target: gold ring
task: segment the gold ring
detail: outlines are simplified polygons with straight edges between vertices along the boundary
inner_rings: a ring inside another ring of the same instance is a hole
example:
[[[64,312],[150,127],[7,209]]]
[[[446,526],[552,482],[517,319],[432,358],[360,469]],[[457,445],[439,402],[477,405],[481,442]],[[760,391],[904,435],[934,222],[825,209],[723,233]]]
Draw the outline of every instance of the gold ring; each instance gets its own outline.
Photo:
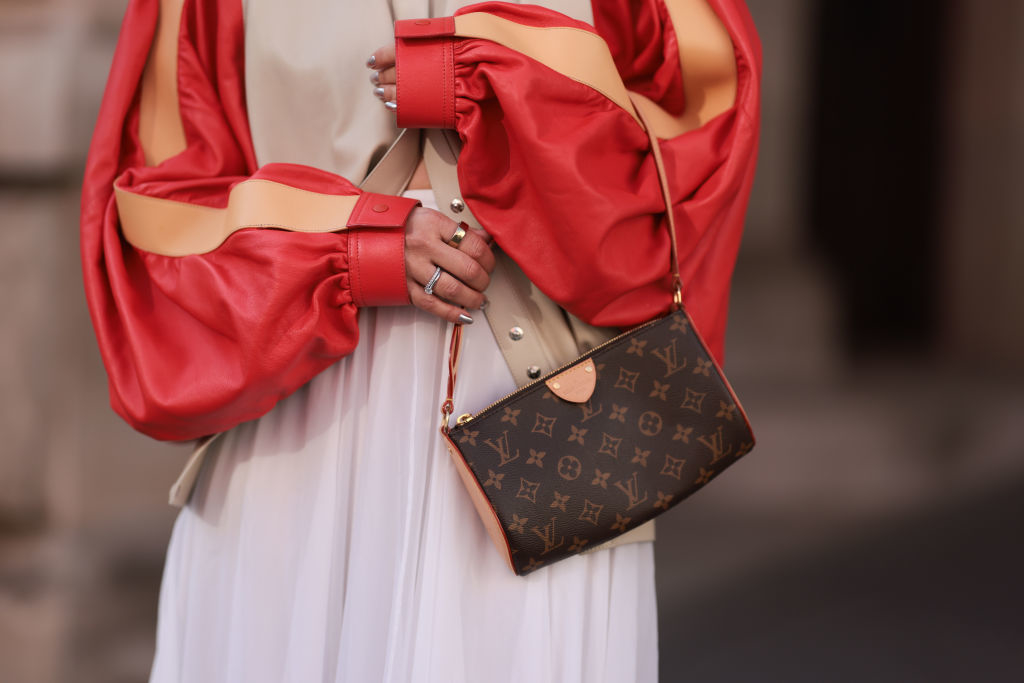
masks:
[[[457,226],[455,232],[452,237],[447,240],[447,244],[455,248],[458,248],[461,242],[467,234],[466,227],[468,227],[466,223],[460,222]]]

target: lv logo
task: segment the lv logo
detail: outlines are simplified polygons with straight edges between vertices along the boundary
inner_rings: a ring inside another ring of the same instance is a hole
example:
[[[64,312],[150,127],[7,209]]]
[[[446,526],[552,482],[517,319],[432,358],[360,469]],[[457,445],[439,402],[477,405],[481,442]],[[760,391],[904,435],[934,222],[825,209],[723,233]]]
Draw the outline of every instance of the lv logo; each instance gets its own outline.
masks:
[[[559,537],[556,542],[555,519],[554,517],[542,528],[535,526],[530,529],[537,537],[541,539],[544,544],[544,549],[540,555],[545,555],[554,550],[560,547],[564,544],[564,537]]]
[[[592,401],[588,401],[588,402],[579,406],[581,408],[583,415],[581,421],[585,422],[598,415],[603,414],[603,403],[596,408],[594,408]]]
[[[712,458],[709,464],[713,464],[732,453],[733,445],[729,445],[728,449],[724,448],[723,427],[719,426],[715,432],[711,434],[699,437],[697,440],[711,450]]]
[[[666,365],[666,372],[664,377],[669,377],[683,370],[687,367],[687,361],[684,357],[680,365],[677,354],[676,339],[673,339],[670,344],[659,349],[651,350],[653,355]]]
[[[628,497],[629,503],[627,509],[628,511],[648,500],[648,492],[645,490],[641,499],[639,491],[638,473],[634,472],[631,478],[626,480],[625,486],[621,480],[613,484]]]
[[[483,442],[498,453],[500,459],[499,466],[503,466],[519,458],[519,452],[518,448],[513,455],[507,430],[502,433],[502,436],[496,439],[487,439]]]

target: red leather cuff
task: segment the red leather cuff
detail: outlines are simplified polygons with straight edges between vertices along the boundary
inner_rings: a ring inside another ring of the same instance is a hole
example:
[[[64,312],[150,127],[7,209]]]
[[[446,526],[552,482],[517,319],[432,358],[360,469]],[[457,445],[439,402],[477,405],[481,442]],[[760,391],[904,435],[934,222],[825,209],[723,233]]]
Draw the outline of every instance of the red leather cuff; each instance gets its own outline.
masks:
[[[444,17],[433,19],[403,20],[395,23],[396,46],[397,124],[403,128],[455,128],[454,69],[454,17]]]
[[[349,280],[353,301],[357,307],[403,305],[410,303],[406,278],[404,255],[405,235],[404,226],[410,212],[419,202],[413,199],[365,192],[360,197],[350,216],[348,227]]]
[[[364,192],[359,197],[347,221],[347,227],[351,228],[360,227],[404,227],[411,210],[421,203],[417,200],[405,197]]]

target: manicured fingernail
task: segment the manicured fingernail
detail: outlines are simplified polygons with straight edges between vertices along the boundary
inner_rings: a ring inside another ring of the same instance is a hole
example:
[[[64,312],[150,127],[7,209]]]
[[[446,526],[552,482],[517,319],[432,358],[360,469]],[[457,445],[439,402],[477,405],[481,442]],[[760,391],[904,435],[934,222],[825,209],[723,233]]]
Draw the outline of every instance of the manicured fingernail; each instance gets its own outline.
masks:
[[[373,89],[373,94],[380,99],[384,100],[384,96],[385,90],[381,87],[377,87]]]
[[[371,82],[376,85],[379,85],[379,80],[380,76],[379,72],[375,71],[371,74],[370,78]]]
[[[388,101],[384,103],[384,106],[388,109],[392,111],[396,111],[397,109],[397,103],[393,101]]]
[[[489,304],[489,300],[485,297],[480,307],[481,311],[485,310]]]
[[[367,67],[372,68],[374,68],[376,64],[376,55],[372,55],[367,59],[366,63]]]
[[[465,314],[459,314],[458,321],[463,324],[473,324],[473,318]]]

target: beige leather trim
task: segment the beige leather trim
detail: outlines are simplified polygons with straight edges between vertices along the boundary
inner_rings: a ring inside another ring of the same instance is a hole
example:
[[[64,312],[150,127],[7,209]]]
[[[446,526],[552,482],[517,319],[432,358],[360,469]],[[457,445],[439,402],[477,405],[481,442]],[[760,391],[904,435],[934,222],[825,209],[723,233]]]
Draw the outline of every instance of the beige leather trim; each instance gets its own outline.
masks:
[[[677,39],[685,98],[685,108],[681,117],[673,117],[649,100],[636,102],[637,106],[642,106],[656,136],[663,139],[668,139],[699,127],[733,106],[737,90],[737,70],[734,47],[727,30],[706,0],[664,0]]]
[[[487,498],[480,484],[475,477],[448,434],[442,432],[451,459],[491,540],[512,571],[514,571],[510,547],[495,510]]]
[[[486,39],[519,52],[572,79],[596,90],[630,114],[639,123],[625,87],[617,71],[608,46],[599,35],[571,27],[531,27],[481,12],[474,12],[455,16],[455,34],[460,37]]]
[[[115,187],[115,195],[123,233],[128,242],[141,249],[166,256],[181,256],[210,252],[224,242],[233,232],[246,228],[276,228],[301,232],[329,232],[345,229],[351,212],[358,199],[357,195],[324,195],[261,179],[251,179],[238,184],[231,190],[227,207],[222,209],[151,197],[134,193]]]
[[[586,360],[546,380],[545,384],[553,394],[566,401],[581,404],[589,401],[596,387],[597,372],[594,362],[590,357]]]
[[[142,76],[139,117],[139,137],[147,166],[154,166],[184,151],[187,146],[179,108],[177,83],[178,41],[184,0],[160,0],[160,10],[154,41]]]

